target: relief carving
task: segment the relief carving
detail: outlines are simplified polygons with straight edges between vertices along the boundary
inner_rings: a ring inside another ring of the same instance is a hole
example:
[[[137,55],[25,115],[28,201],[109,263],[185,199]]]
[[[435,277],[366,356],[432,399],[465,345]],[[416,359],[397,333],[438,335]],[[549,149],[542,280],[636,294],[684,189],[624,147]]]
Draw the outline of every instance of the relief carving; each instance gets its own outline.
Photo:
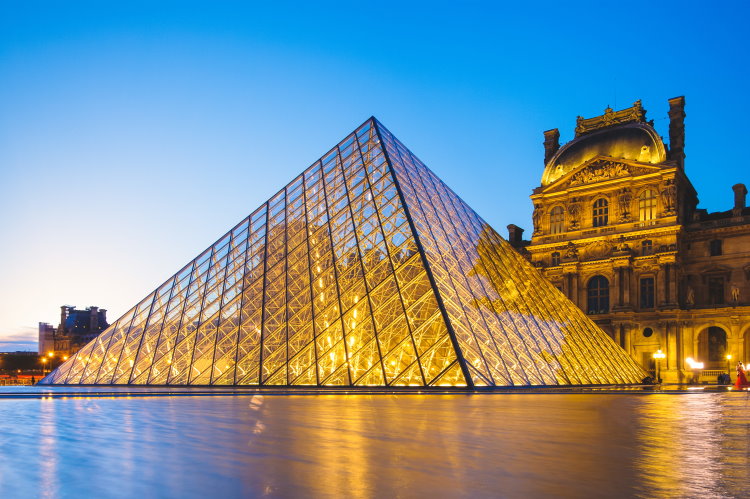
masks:
[[[533,223],[533,234],[537,235],[542,233],[542,223],[544,212],[543,208],[539,205],[535,205],[534,210],[532,215]]]
[[[579,228],[581,208],[581,198],[573,198],[568,206],[569,224],[569,230],[576,230]]]
[[[619,217],[619,221],[622,223],[631,221],[631,214],[630,210],[633,196],[629,188],[623,188],[618,195]]]
[[[571,177],[570,186],[574,185],[585,184],[630,175],[630,167],[626,164],[609,161],[596,161],[575,174]]]
[[[603,115],[586,119],[580,116],[577,117],[575,132],[577,137],[582,134],[617,124],[622,124],[632,122],[645,122],[646,112],[642,106],[641,100],[637,100],[632,107],[615,112],[612,108],[608,107],[605,110]]]
[[[661,191],[662,202],[664,207],[664,212],[666,215],[670,215],[674,214],[675,210],[676,200],[676,187],[674,184],[674,180],[670,180],[672,179],[666,181],[664,188]]]
[[[586,246],[585,250],[585,254],[586,258],[592,260],[596,260],[606,258],[612,253],[612,245],[607,241],[596,241]]]
[[[572,241],[567,243],[565,255],[563,256],[567,260],[574,260],[578,258],[578,251],[574,243]]]

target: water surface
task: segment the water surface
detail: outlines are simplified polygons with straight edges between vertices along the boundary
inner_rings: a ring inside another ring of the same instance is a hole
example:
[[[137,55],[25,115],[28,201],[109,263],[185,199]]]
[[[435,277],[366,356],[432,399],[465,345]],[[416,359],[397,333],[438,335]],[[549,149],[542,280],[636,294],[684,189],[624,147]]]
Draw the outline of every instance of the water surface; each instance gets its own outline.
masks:
[[[100,398],[0,399],[0,497],[357,497],[742,497],[748,495],[750,444],[750,407],[745,393],[663,394],[618,394],[288,395],[118,397]]]

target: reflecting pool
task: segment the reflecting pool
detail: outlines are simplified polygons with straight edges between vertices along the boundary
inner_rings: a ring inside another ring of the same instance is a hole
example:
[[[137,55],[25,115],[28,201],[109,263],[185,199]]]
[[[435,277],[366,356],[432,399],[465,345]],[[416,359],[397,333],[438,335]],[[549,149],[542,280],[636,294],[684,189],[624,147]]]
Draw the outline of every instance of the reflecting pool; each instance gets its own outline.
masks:
[[[249,497],[260,496],[303,497],[623,497],[746,497],[750,476],[750,410],[747,393],[653,394],[614,394],[284,395],[117,397],[4,399],[0,391],[0,497]]]

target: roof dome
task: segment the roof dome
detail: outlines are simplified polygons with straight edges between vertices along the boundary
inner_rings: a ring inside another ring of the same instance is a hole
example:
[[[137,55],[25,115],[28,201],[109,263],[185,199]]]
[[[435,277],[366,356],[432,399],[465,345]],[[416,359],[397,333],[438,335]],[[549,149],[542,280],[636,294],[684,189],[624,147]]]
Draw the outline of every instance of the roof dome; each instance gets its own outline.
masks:
[[[603,156],[652,164],[663,163],[666,159],[666,152],[664,144],[660,137],[652,127],[644,123],[629,123],[624,125],[597,130],[578,137],[563,146],[548,162],[542,177],[542,185],[547,186],[587,161],[597,156]]]

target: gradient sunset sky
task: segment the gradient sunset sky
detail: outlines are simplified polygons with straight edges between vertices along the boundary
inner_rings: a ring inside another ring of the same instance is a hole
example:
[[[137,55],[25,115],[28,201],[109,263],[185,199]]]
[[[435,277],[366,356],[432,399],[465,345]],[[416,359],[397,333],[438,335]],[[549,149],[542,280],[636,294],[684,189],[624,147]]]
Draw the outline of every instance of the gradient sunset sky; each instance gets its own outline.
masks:
[[[746,160],[749,32],[747,2],[629,2],[551,3],[459,2],[47,2],[7,0],[0,7],[0,350],[36,350],[37,322],[58,323],[60,304],[108,308],[111,323],[373,114],[503,236],[509,223],[531,228],[531,190],[539,185],[543,167],[542,131],[559,127],[563,142],[572,139],[576,116],[598,116],[607,105],[620,110],[641,98],[659,133],[668,137],[667,98],[686,95],[686,171],[699,193],[700,207],[719,212],[731,208],[733,183],[750,183],[750,169]]]

